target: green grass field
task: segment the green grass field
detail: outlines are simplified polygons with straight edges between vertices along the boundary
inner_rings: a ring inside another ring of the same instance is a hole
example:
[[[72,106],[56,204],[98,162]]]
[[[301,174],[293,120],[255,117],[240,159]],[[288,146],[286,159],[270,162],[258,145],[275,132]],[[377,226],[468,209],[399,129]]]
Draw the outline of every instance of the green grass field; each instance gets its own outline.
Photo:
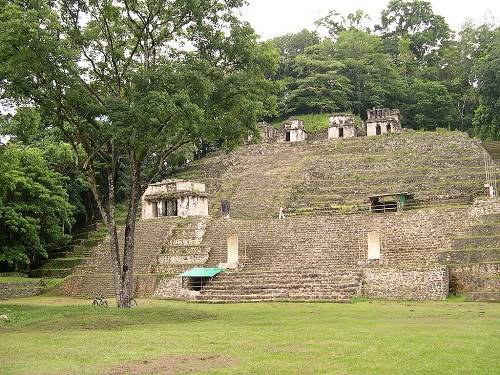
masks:
[[[273,303],[212,305],[140,299],[138,308],[122,311],[115,308],[93,308],[88,301],[57,297],[34,297],[0,302],[0,315],[6,314],[11,321],[0,323],[0,374],[166,374],[185,373],[191,368],[202,374],[473,374],[500,374],[500,304],[462,302],[458,299],[441,302],[398,302],[366,301],[350,304]]]

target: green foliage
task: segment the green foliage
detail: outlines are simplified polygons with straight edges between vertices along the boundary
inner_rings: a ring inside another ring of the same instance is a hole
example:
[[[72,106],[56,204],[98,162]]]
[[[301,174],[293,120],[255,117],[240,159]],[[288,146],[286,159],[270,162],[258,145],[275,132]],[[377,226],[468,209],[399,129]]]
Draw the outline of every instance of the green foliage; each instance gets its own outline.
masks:
[[[450,128],[455,121],[457,115],[452,98],[444,85],[438,82],[417,80],[411,85],[409,90],[410,104],[404,109],[405,123],[408,126],[415,129],[434,130],[438,127]]]
[[[340,34],[342,32],[349,30],[358,30],[367,32],[371,32],[371,27],[369,26],[370,18],[363,10],[358,9],[353,13],[348,14],[346,18],[335,10],[331,10],[326,16],[316,21],[316,25],[319,27],[326,28],[331,38],[336,39]]]
[[[307,48],[304,53],[297,56],[294,62],[293,77],[296,78],[287,85],[283,106],[283,112],[289,114],[314,112],[318,113],[335,111],[348,109],[348,98],[351,92],[351,85],[347,77],[339,72],[344,68],[342,63],[336,60],[334,57],[335,50],[334,45],[331,41],[327,40],[317,45]]]
[[[18,147],[14,145],[10,145],[0,150],[0,262],[6,263],[10,265],[16,264],[23,265],[47,257],[47,247],[64,245],[69,239],[64,230],[72,224],[72,207],[68,202],[68,197],[63,185],[62,177],[49,168],[40,151],[30,148]]]
[[[397,56],[397,47],[401,38],[408,38],[411,51],[417,60],[420,61],[425,57],[426,58],[450,38],[450,29],[443,17],[435,14],[429,1],[415,0],[408,1],[402,0],[391,0],[386,9],[382,11],[381,18],[381,24],[375,27],[381,32],[383,38],[386,42],[387,49],[393,56]]]
[[[336,52],[335,56],[344,64],[343,73],[348,76],[353,88],[350,98],[351,106],[356,114],[363,115],[366,109],[376,106],[397,107],[403,95],[404,90],[403,83],[391,58],[383,52],[383,46],[379,37],[363,31],[353,29],[348,31],[341,32],[335,45]]]
[[[500,140],[500,28],[496,28],[495,37],[490,46],[489,50],[479,62],[478,77],[478,91],[480,99],[480,103],[474,115],[474,124],[476,133],[483,139],[487,139]]]
[[[5,118],[4,121],[0,122],[0,134],[11,135],[15,137],[10,141],[18,141],[27,144],[32,144],[39,134],[39,130],[41,123],[41,117],[34,107],[18,107],[15,115],[11,118]]]

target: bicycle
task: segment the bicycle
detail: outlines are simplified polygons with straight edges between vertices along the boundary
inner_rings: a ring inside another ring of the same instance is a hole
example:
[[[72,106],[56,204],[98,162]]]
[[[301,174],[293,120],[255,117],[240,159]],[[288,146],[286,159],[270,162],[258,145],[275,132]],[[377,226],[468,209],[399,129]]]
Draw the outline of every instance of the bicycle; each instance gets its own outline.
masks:
[[[100,295],[102,296],[95,297],[92,303],[93,306],[108,307],[108,305],[107,301],[104,296]]]

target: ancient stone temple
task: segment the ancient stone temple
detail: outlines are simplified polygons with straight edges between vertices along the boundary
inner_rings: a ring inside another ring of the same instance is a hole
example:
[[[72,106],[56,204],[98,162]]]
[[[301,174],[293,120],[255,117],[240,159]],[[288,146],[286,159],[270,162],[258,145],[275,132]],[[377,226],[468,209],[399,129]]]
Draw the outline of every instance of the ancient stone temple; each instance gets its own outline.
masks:
[[[357,131],[354,120],[354,115],[350,113],[333,113],[329,118],[328,139],[345,138],[352,138],[357,136]]]
[[[280,134],[278,134],[277,142],[297,142],[306,141],[307,135],[304,129],[304,121],[296,118],[291,118],[283,123]]]
[[[149,185],[142,198],[142,220],[146,219],[169,216],[189,217],[194,216],[208,216],[208,195],[205,191],[205,184],[177,179],[167,180]]]
[[[257,127],[260,133],[260,135],[262,142],[267,143],[271,143],[276,142],[277,137],[279,132],[279,130],[274,127],[266,122],[265,121],[257,124]]]
[[[389,133],[400,133],[401,131],[400,113],[399,110],[393,110],[386,108],[374,108],[367,111],[366,131],[368,136],[379,135]]]

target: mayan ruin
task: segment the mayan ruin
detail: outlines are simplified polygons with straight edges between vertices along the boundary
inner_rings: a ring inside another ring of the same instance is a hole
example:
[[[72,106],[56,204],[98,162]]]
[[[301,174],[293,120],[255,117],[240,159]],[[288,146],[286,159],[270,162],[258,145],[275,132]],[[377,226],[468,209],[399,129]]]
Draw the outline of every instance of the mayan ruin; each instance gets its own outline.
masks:
[[[386,138],[387,128],[383,125],[382,137],[349,137],[346,129],[343,149],[338,150],[329,138],[309,143],[305,140],[290,154],[288,142],[264,143],[246,146],[232,155],[233,163],[221,169],[223,154],[214,155],[188,168],[180,174],[181,178],[150,185],[143,197],[143,220],[138,223],[138,249],[136,263],[135,295],[217,302],[242,301],[331,301],[344,302],[359,296],[405,300],[443,300],[451,293],[465,293],[478,300],[498,299],[498,281],[491,277],[498,273],[498,266],[487,262],[498,260],[493,238],[476,237],[483,229],[494,232],[496,218],[500,213],[500,205],[496,197],[488,197],[483,188],[485,178],[484,155],[490,155],[480,144],[460,134],[452,135],[427,134],[424,138],[413,132],[403,132]],[[102,243],[84,266],[78,266],[62,287],[67,295],[90,296],[97,294],[112,295],[111,274],[107,273],[106,243]],[[385,122],[395,131],[401,132],[398,111],[371,110],[366,127]],[[352,116],[330,116],[328,129],[353,126]],[[477,264],[464,255],[471,246],[477,248],[476,254],[483,260]],[[301,130],[299,119],[284,124],[283,131]],[[371,181],[357,186],[349,182],[357,169],[359,174],[357,181]],[[425,165],[424,175],[413,173],[414,165]],[[435,157],[431,161],[419,152],[424,147]],[[445,184],[434,179],[436,175],[449,176]],[[444,140],[454,148],[440,148]],[[277,220],[283,206],[285,219]],[[379,165],[389,166],[381,175]],[[291,143],[301,136],[290,135]],[[206,268],[212,276],[204,276]],[[406,150],[401,156],[397,150]]]
[[[493,375],[500,374],[500,38],[500,1],[385,0],[353,1],[174,0],[2,0],[0,10],[0,375]]]

